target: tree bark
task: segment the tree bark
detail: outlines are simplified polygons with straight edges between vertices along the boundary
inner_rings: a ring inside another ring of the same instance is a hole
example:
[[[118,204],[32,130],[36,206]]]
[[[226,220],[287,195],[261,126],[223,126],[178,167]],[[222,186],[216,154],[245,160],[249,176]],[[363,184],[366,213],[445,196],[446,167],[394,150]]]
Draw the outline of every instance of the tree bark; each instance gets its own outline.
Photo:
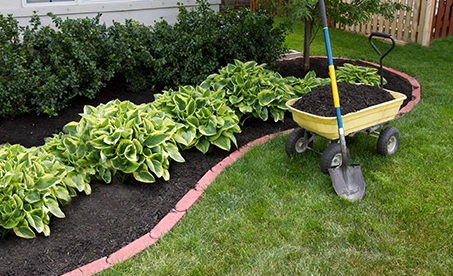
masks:
[[[303,66],[304,74],[308,72],[310,68],[310,49],[311,39],[314,21],[313,19],[305,19],[304,22],[304,48],[303,52],[304,62]]]

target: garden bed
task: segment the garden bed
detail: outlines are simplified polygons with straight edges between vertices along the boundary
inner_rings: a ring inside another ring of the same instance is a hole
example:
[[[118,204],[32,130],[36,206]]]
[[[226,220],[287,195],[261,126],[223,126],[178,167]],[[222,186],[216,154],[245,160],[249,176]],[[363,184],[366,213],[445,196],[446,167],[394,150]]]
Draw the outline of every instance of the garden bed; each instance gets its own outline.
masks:
[[[34,239],[28,240],[12,236],[5,237],[1,242],[0,253],[0,275],[60,275],[112,253],[148,232],[168,213],[172,210],[181,197],[195,186],[196,182],[213,166],[230,153],[217,148],[205,155],[195,150],[182,151],[186,163],[172,162],[170,169],[171,180],[167,182],[159,179],[154,184],[143,184],[131,178],[122,183],[115,177],[110,184],[93,181],[91,196],[80,195],[73,199],[69,205],[63,208],[66,219],[51,218],[51,235],[47,238],[41,235]],[[116,76],[94,100],[76,99],[71,106],[60,112],[59,116],[50,118],[46,116],[26,115],[10,119],[0,119],[1,130],[0,137],[0,144],[8,142],[13,144],[18,143],[28,147],[42,145],[45,137],[49,137],[67,123],[78,120],[84,104],[97,105],[113,99],[130,100],[136,104],[153,100],[153,94],[161,91],[143,91],[137,94],[127,90],[127,86],[121,76]],[[250,141],[268,134],[291,128],[296,126],[288,112],[283,123],[264,122],[256,119],[248,120],[237,137],[239,148]],[[279,62],[277,65],[282,75],[302,76],[302,58]],[[388,81],[386,88],[404,93],[411,99],[412,87],[407,81],[387,73],[385,77]],[[312,67],[320,77],[327,77],[327,64],[324,59],[313,59]]]

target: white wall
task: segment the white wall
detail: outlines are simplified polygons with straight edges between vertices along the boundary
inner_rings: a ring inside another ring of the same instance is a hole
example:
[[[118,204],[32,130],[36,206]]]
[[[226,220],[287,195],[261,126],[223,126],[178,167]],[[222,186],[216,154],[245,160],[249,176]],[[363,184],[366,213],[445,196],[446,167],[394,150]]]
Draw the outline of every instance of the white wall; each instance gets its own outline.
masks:
[[[150,26],[156,21],[160,21],[163,17],[168,23],[175,23],[178,12],[178,2],[188,8],[196,6],[195,0],[78,0],[61,2],[43,3],[27,3],[27,0],[0,0],[0,11],[3,15],[12,14],[18,20],[21,25],[26,25],[35,10],[41,18],[42,25],[48,25],[52,20],[46,15],[49,11],[62,18],[68,18],[93,17],[98,13],[102,13],[101,22],[105,22],[109,26],[112,20],[123,23],[126,18],[132,18]],[[209,0],[212,9],[218,11],[221,0]]]

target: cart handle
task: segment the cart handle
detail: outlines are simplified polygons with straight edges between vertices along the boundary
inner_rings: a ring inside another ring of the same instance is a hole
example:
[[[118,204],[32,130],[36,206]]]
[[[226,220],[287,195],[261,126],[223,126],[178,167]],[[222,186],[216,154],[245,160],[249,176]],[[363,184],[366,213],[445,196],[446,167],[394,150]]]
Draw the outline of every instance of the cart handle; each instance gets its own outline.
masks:
[[[369,42],[374,49],[378,54],[380,57],[380,81],[381,89],[383,89],[383,68],[382,61],[387,54],[394,48],[396,43],[395,42],[394,38],[389,34],[377,32],[372,32],[369,37]],[[373,42],[372,39],[374,36],[390,39],[392,43],[391,47],[383,54],[380,51]]]

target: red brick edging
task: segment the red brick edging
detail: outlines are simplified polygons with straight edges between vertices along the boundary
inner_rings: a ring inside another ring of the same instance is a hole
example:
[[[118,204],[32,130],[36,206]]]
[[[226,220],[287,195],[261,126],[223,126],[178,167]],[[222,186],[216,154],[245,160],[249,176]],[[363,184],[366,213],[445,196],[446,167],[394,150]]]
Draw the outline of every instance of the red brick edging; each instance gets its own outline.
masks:
[[[250,142],[244,146],[233,152],[212,168],[196,183],[195,188],[188,191],[180,200],[172,211],[168,214],[148,233],[108,256],[101,258],[67,273],[62,276],[87,276],[95,274],[107,269],[115,264],[126,260],[141,252],[155,243],[164,235],[170,231],[182,218],[192,205],[194,205],[201,197],[206,188],[227,166],[232,164],[246,152],[251,147],[257,144],[264,143],[277,134],[271,134]],[[406,106],[399,111],[399,115],[409,112],[421,100],[421,89],[420,85],[416,79],[406,74],[384,66],[384,69],[407,80],[411,83],[413,89],[412,94],[413,98]],[[374,63],[365,61],[365,62],[375,66],[380,66]],[[288,129],[286,132],[292,131]]]

